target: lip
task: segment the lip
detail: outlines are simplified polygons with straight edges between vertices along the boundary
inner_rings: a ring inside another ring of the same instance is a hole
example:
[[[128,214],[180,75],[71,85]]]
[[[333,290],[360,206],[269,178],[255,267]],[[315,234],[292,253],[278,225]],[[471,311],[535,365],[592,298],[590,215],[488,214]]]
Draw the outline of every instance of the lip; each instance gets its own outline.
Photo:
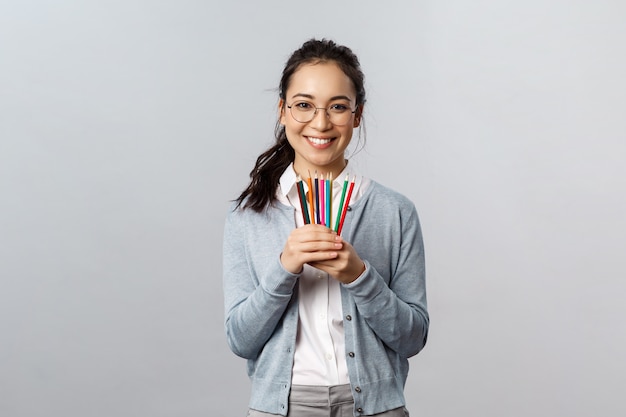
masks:
[[[313,136],[304,136],[304,137],[310,145],[311,145],[316,148],[321,149],[325,148],[331,145],[332,143],[336,138],[336,137]]]

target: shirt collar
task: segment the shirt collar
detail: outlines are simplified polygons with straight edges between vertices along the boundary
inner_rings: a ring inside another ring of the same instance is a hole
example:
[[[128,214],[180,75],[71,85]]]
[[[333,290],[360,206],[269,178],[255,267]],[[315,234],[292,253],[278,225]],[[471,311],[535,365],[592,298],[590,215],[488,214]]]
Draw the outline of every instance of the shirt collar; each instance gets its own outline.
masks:
[[[297,199],[297,175],[292,162],[284,171],[279,180],[279,184],[280,186],[277,194],[280,200],[283,201],[295,196]],[[333,184],[337,184],[342,185],[348,174],[349,176],[349,181],[356,179],[356,187],[361,181],[361,179],[357,172],[353,171],[348,160],[343,171],[335,178],[333,178]],[[304,179],[305,187],[306,189],[306,178],[301,178]]]
[[[293,192],[297,193],[297,189],[296,185],[297,175],[293,167],[293,163],[291,163],[286,169],[281,176],[279,180],[279,188],[277,191],[277,196],[279,200],[285,202],[289,198],[288,196]]]

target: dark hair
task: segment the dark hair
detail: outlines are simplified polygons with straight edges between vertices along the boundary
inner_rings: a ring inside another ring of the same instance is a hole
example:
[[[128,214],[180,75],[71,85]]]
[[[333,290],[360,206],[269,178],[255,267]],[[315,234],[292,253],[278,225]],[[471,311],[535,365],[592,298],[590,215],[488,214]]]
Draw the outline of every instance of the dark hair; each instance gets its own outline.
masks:
[[[295,151],[288,142],[284,127],[277,121],[275,129],[275,144],[259,156],[254,167],[250,173],[251,182],[236,200],[238,207],[243,204],[243,208],[250,208],[260,213],[274,200],[276,190],[280,177],[284,171],[295,158]],[[356,101],[359,111],[358,116],[362,111],[362,107],[365,102],[364,75],[360,67],[360,63],[357,57],[350,48],[337,44],[331,40],[324,39],[320,40],[310,39],[290,56],[283,70],[279,86],[279,98],[284,101],[292,76],[302,65],[323,62],[335,62],[351,80],[356,91]]]

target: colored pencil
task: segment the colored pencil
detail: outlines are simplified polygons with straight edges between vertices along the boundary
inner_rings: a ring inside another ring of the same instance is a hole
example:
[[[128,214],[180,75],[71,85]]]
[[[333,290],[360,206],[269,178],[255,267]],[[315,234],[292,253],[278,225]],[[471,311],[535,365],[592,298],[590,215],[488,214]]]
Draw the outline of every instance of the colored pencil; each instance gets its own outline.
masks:
[[[347,210],[349,206],[351,195],[354,187],[356,176],[354,176],[352,181],[350,182],[348,191],[342,213],[340,222],[339,227],[336,234],[340,235],[342,230]]]
[[[315,187],[315,203],[316,219],[315,223],[318,224],[320,223],[320,217],[319,196],[319,183],[317,169],[315,172],[315,177],[314,181]]]
[[[327,174],[326,187],[326,215],[325,219],[327,228],[331,228],[332,212],[332,172]]]
[[[304,224],[309,224],[310,222],[304,190],[303,181],[299,175],[298,174],[297,180],[297,184],[300,203],[302,211],[303,218]]]
[[[326,182],[323,174],[321,174],[320,179],[320,220],[319,224],[324,225],[325,225],[325,212],[326,208],[325,201],[325,186]]]
[[[314,195],[313,191],[311,175],[310,171],[309,170],[309,176],[307,180],[308,190],[308,198],[307,200],[309,204],[310,216],[310,223],[312,223],[315,221],[314,218]]]
[[[345,200],[347,187],[348,187],[349,178],[349,174],[346,174],[346,177],[343,184],[341,196],[339,203],[335,224],[334,231],[337,232],[339,228],[340,220],[342,216],[343,208]]]

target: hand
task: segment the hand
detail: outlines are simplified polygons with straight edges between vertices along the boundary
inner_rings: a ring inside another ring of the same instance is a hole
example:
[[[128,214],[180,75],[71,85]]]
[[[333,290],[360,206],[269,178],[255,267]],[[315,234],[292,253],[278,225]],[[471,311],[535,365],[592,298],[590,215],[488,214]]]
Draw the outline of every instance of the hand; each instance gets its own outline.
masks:
[[[322,225],[312,224],[308,224],[293,230],[287,240],[280,258],[284,268],[291,273],[297,274],[301,272],[305,263],[313,264],[317,262],[329,261],[338,257],[343,245],[342,239],[334,232],[330,229]]]
[[[322,225],[310,224],[293,230],[288,238],[280,258],[284,268],[294,274],[300,273],[306,263],[327,273],[342,283],[351,283],[365,271],[365,265],[352,246],[330,229]]]
[[[331,259],[324,260],[313,262],[309,262],[310,265],[326,272],[334,278],[345,284],[351,283],[359,277],[365,270],[365,264],[356,252],[353,246],[347,242],[341,240],[342,244],[342,248],[337,252],[337,256]]]

